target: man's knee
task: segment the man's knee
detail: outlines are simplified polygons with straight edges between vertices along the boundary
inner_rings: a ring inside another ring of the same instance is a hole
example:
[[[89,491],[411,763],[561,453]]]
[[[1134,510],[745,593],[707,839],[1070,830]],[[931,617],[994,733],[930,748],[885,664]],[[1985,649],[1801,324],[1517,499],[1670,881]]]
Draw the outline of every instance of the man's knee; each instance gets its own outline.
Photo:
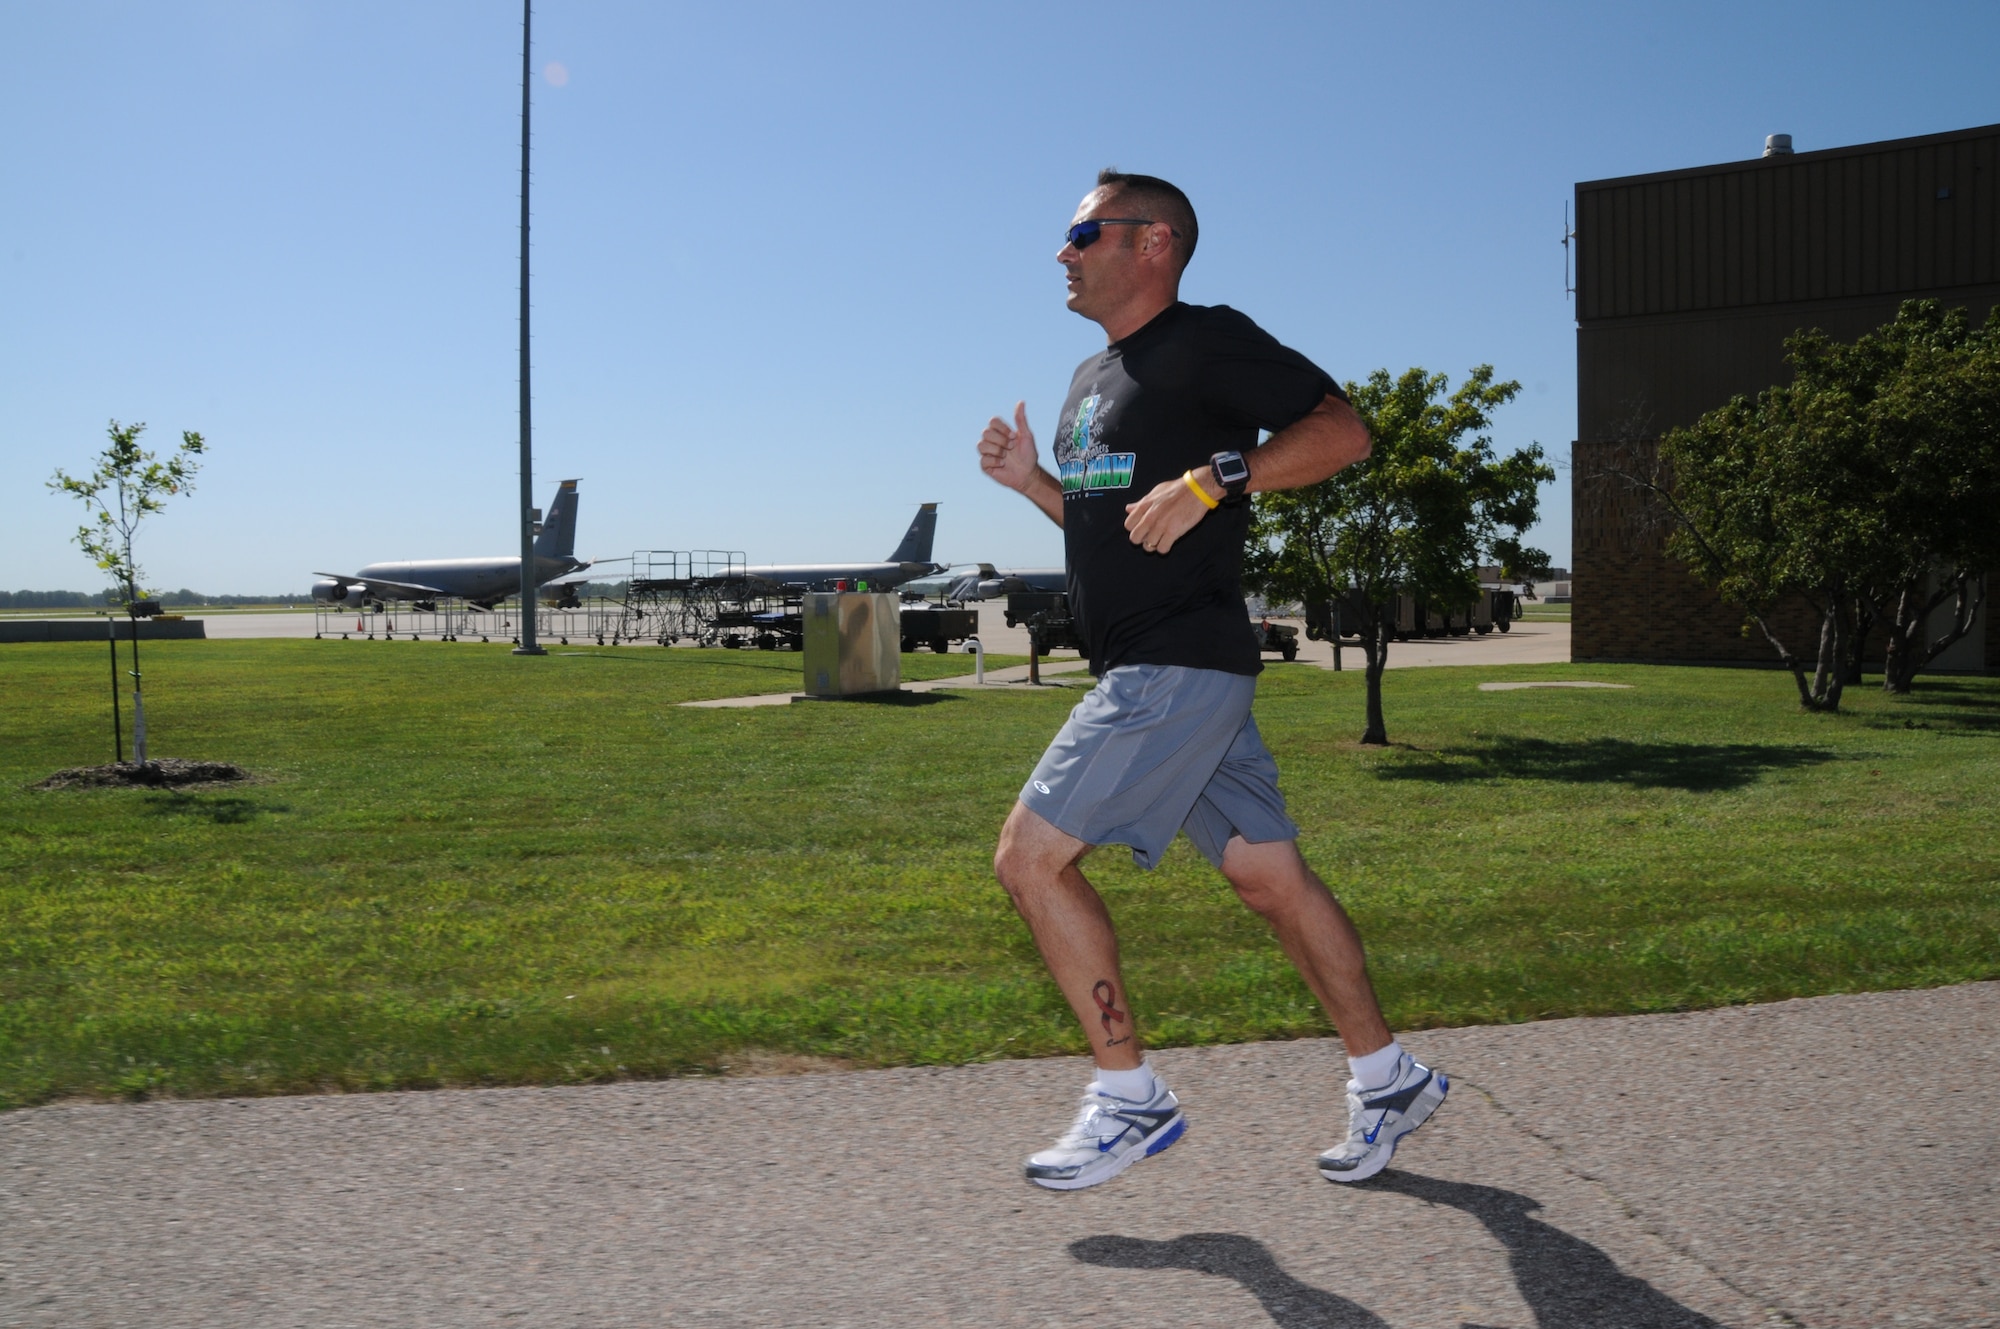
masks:
[[[1324,889],[1306,866],[1293,840],[1252,843],[1233,836],[1225,847],[1221,871],[1243,903],[1257,913],[1268,916],[1296,905],[1307,893]]]
[[[1002,885],[1015,900],[1053,884],[1067,867],[1079,860],[1089,849],[1088,845],[1069,836],[1018,801],[1003,827],[994,858],[995,873]]]

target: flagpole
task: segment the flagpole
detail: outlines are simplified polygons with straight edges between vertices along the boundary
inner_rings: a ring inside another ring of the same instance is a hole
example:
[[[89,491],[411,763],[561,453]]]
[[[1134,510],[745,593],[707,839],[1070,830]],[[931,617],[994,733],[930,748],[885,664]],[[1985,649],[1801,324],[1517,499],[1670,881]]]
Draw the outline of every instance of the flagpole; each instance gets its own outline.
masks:
[[[513,653],[519,655],[541,655],[547,653],[537,642],[537,594],[539,583],[534,554],[535,534],[531,426],[530,343],[530,117],[532,0],[524,0],[521,132],[519,319],[519,521],[521,560],[520,610],[520,640]]]

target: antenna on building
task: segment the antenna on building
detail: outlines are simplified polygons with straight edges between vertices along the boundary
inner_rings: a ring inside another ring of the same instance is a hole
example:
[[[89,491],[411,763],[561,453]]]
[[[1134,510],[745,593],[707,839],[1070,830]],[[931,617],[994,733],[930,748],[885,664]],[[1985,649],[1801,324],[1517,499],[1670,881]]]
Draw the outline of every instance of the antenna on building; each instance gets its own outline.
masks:
[[[1572,227],[1569,212],[1569,205],[1566,200],[1564,207],[1564,220],[1562,244],[1565,252],[1564,261],[1564,282],[1566,299],[1574,297],[1576,293],[1576,287],[1573,276],[1571,245],[1577,238],[1577,233]]]

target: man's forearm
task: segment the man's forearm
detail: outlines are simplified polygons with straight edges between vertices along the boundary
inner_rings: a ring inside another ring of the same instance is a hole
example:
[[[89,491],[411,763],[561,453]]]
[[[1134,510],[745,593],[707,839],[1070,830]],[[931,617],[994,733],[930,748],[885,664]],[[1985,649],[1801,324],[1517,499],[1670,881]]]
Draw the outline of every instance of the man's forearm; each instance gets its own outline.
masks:
[[[1060,528],[1064,523],[1063,496],[1059,480],[1044,468],[1038,465],[1026,488],[1019,491],[1032,502]]]
[[[1248,491],[1259,492],[1295,489],[1316,483],[1369,456],[1372,444],[1365,426],[1349,404],[1329,394],[1311,413],[1274,435],[1245,457],[1251,473]]]

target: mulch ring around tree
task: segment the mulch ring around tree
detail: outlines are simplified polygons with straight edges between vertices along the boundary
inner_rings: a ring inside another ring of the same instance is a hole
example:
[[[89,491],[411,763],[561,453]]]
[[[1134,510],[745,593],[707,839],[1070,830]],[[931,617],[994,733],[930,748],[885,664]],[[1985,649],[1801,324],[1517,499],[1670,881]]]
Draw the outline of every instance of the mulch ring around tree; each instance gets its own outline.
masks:
[[[32,786],[43,789],[122,787],[179,787],[237,782],[250,779],[250,772],[231,763],[174,758],[164,758],[141,765],[129,762],[61,770]]]

